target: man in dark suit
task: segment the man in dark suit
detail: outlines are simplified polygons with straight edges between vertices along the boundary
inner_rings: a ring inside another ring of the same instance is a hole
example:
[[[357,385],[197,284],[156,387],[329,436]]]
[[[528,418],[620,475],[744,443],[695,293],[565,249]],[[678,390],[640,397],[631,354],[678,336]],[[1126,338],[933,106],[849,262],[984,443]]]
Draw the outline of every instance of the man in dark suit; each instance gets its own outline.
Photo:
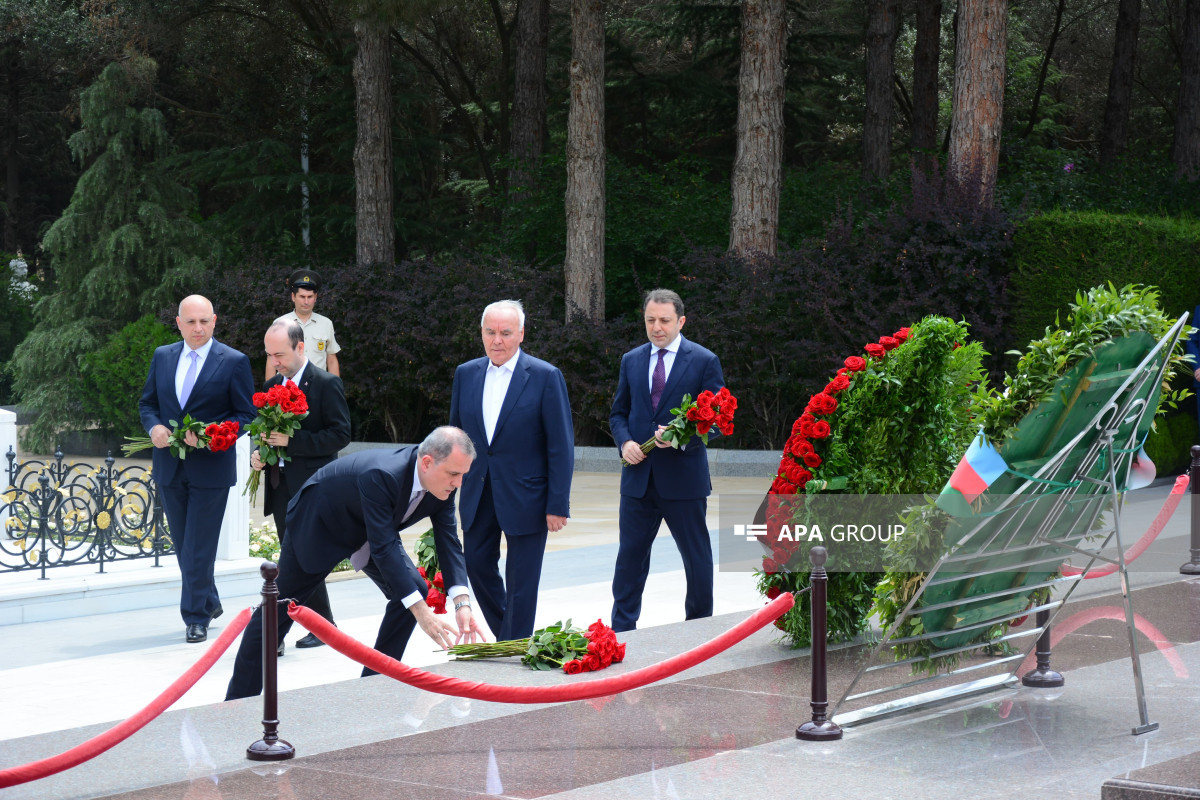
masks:
[[[441,647],[449,647],[458,640],[476,641],[480,633],[471,611],[464,560],[457,532],[454,497],[476,454],[470,439],[460,430],[448,426],[436,429],[419,446],[394,450],[365,450],[336,460],[317,471],[290,502],[287,517],[288,535],[282,546],[277,583],[280,598],[306,598],[342,560],[348,558],[377,584],[388,601],[374,649],[400,660],[413,630],[417,625]],[[426,603],[427,585],[406,552],[397,533],[427,517],[432,524],[438,558],[458,626],[441,620]],[[226,700],[258,695],[262,687],[262,609],[256,610],[242,637]],[[281,643],[291,625],[291,618],[281,613],[277,639]],[[363,676],[375,673],[364,667]]]
[[[285,381],[294,382],[305,395],[309,412],[292,436],[276,432],[265,438],[265,445],[285,448],[290,460],[280,465],[267,465],[263,507],[272,513],[281,545],[286,535],[286,514],[289,501],[316,471],[337,458],[338,452],[349,443],[351,435],[349,412],[340,377],[314,367],[307,359],[303,327],[297,322],[280,320],[271,325],[263,338],[268,366],[277,373],[264,386],[264,392]],[[333,619],[327,589],[322,582],[304,603],[331,623]],[[300,648],[321,646],[323,642],[311,633],[295,643]],[[261,471],[265,466],[256,447],[251,456],[251,468]]]
[[[622,469],[619,520],[619,549],[614,572],[612,626],[617,632],[635,629],[641,610],[642,593],[648,576],[652,544],[664,519],[682,556],[687,583],[685,619],[711,616],[713,605],[713,558],[706,519],[707,499],[711,489],[706,447],[697,437],[679,450],[658,438],[686,393],[695,398],[704,390],[716,392],[724,385],[719,359],[712,352],[684,338],[680,333],[685,321],[683,300],[674,291],[657,289],[647,293],[643,305],[648,343],[625,354],[621,360],[619,382],[610,417],[610,426],[621,455],[630,465]],[[657,448],[643,454],[640,444],[654,436]]]
[[[236,482],[236,452],[234,448],[216,454],[202,449],[187,452],[187,459],[179,460],[169,451],[170,421],[181,422],[185,414],[206,423],[234,420],[243,428],[256,416],[251,400],[254,386],[248,357],[214,340],[216,316],[208,299],[195,294],[181,301],[176,323],[185,341],[156,348],[139,405],[141,421],[154,445],[152,460],[153,475],[166,516],[182,577],[181,609],[188,643],[205,641],[209,624],[223,612],[213,575],[219,536],[230,487]],[[185,441],[194,448],[198,438],[189,432]]]
[[[559,369],[520,350],[525,315],[519,301],[500,301],[485,308],[480,325],[486,356],[458,366],[453,383],[450,423],[468,432],[479,455],[463,485],[460,503],[467,571],[485,620],[498,640],[525,638],[533,632],[542,560],[549,532],[559,532],[567,522],[574,457],[573,425],[565,381]],[[507,548],[505,578],[499,577],[500,536],[503,531]]]
[[[1197,409],[1197,419],[1200,423],[1200,320],[1200,305],[1197,305],[1188,323],[1196,328],[1191,335],[1185,340],[1185,352],[1192,356],[1192,360],[1194,397]]]

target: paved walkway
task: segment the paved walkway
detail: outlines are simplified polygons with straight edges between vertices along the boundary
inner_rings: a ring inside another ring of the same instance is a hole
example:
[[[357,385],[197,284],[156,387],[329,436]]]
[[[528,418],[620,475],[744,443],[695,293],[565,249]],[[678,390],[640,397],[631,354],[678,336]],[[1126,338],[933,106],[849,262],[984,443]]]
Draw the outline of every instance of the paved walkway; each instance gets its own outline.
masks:
[[[289,764],[248,767],[242,749],[260,735],[261,708],[255,700],[221,703],[233,656],[227,654],[176,706],[130,740],[88,764],[37,783],[0,791],[0,800],[104,797],[131,790],[130,798],[452,798],[478,796],[590,798],[743,798],[747,792],[777,797],[996,798],[1053,793],[1057,797],[1094,799],[1110,777],[1200,751],[1194,718],[1200,707],[1194,676],[1200,671],[1200,583],[1181,580],[1176,570],[1187,554],[1187,505],[1135,570],[1139,614],[1155,626],[1157,642],[1142,638],[1150,713],[1164,728],[1139,738],[1128,735],[1136,718],[1125,633],[1103,609],[1120,606],[1114,578],[1086,582],[1064,614],[1091,608],[1094,619],[1055,648],[1056,665],[1067,671],[1067,688],[1057,691],[1009,690],[940,710],[850,729],[840,743],[797,743],[791,733],[807,716],[809,670],[805,652],[780,647],[769,628],[724,655],[660,685],[597,701],[528,707],[467,701],[423,693],[385,678],[357,679],[359,667],[327,648],[288,651],[280,666],[282,732],[302,756]],[[141,708],[195,661],[203,646],[185,645],[176,611],[166,607],[0,627],[0,769],[54,754],[106,729]],[[571,525],[553,540],[544,571],[538,625],[569,617],[583,623],[609,616],[611,570],[616,548],[616,474],[577,474]],[[660,538],[654,555],[642,630],[628,634],[630,658],[611,674],[662,661],[729,628],[762,604],[749,574],[716,572],[716,618],[682,623],[683,576],[674,546]],[[412,665],[494,683],[537,684],[574,680],[509,664],[448,663],[417,633],[404,660]],[[382,613],[381,598],[369,580],[331,582],[333,610],[344,632],[369,643]],[[1162,485],[1129,498],[1130,529],[1140,534],[1170,488]],[[721,493],[762,491],[760,479],[719,478],[709,520],[715,528]],[[853,669],[852,651],[834,662],[834,697]],[[216,634],[236,609],[255,604],[256,596],[228,598]]]

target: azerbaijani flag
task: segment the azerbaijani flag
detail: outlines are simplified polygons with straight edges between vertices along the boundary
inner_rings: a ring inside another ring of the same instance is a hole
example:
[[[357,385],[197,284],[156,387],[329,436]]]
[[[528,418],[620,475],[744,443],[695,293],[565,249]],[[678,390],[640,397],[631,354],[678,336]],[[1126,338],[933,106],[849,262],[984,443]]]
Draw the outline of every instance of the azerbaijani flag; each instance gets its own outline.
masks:
[[[948,488],[955,490],[962,494],[967,503],[972,503],[998,478],[1008,469],[1003,457],[991,446],[981,430],[959,463],[948,482]]]

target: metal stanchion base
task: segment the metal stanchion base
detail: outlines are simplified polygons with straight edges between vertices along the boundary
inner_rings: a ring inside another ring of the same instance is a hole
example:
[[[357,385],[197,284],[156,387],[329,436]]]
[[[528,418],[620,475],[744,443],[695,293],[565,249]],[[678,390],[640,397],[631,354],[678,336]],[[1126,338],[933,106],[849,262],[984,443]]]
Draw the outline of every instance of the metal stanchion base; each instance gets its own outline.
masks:
[[[1065,680],[1061,674],[1053,670],[1034,669],[1023,676],[1021,680],[1023,686],[1034,688],[1056,688],[1064,686]]]
[[[1200,563],[1194,562],[1188,562],[1180,566],[1180,573],[1186,575],[1200,575]]]
[[[842,738],[843,734],[841,727],[831,721],[827,720],[819,723],[812,721],[804,723],[796,729],[796,738],[801,740],[812,741],[837,740]]]
[[[1132,729],[1132,735],[1137,736],[1145,733],[1154,731],[1159,729],[1159,723],[1155,722],[1151,722],[1144,725],[1140,725]]]
[[[278,761],[290,759],[295,756],[295,748],[285,740],[277,739],[271,742],[260,740],[247,747],[246,754],[248,759],[258,761]]]

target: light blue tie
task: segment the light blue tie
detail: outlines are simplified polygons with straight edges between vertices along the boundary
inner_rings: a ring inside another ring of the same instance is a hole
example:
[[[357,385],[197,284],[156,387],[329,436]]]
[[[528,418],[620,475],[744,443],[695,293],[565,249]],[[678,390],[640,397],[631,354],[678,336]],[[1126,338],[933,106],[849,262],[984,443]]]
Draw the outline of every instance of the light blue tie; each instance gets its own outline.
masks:
[[[181,409],[185,406],[194,387],[197,377],[199,356],[196,351],[190,350],[188,354],[191,359],[191,361],[184,379],[180,396],[180,405]]]

